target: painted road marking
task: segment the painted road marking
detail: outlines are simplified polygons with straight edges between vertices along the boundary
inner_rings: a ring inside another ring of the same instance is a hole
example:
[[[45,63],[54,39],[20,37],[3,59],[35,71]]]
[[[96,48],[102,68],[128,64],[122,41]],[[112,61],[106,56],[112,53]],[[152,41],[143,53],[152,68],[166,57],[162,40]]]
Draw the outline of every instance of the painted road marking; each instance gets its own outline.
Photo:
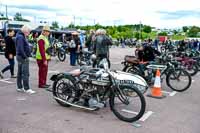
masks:
[[[154,112],[150,111],[147,111],[139,120],[143,122],[147,120]],[[131,113],[137,115],[138,113],[139,112],[129,111],[131,110],[122,109],[123,112]]]
[[[188,80],[186,80],[184,79],[184,80],[181,81],[188,82]],[[195,80],[192,80],[192,82],[195,82]]]
[[[129,113],[137,115],[138,113],[139,112],[135,112],[128,110],[124,109],[120,110],[127,113]]]
[[[170,93],[169,96],[173,96],[178,92],[174,91]]]
[[[162,90],[163,93],[168,94],[170,95],[168,96],[174,96],[178,93],[175,91],[171,92],[163,91]]]
[[[142,125],[136,122],[133,122],[132,125],[133,126],[137,128],[141,127]]]
[[[49,70],[48,73],[59,73],[59,71],[57,71]]]
[[[15,82],[8,81],[6,81],[10,79],[3,79],[5,80],[0,80],[0,82],[8,83],[9,84],[13,84]]]
[[[7,81],[11,79],[9,78],[5,78],[7,79],[3,79],[1,80]]]
[[[18,96],[17,101],[25,101],[27,99],[23,97],[19,97]]]
[[[143,115],[141,119],[140,117],[140,121],[144,122],[145,121],[155,112],[149,111]]]
[[[172,92],[163,91],[162,92],[166,94],[170,94]]]

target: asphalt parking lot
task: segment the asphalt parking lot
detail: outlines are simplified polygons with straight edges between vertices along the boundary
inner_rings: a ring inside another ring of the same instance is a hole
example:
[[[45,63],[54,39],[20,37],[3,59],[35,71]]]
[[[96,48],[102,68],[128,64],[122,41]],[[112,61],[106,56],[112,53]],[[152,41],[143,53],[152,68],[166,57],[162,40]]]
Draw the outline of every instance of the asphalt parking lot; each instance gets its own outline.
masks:
[[[112,112],[111,112],[109,107],[93,112],[72,107],[68,108],[62,107],[56,103],[52,96],[52,94],[43,89],[39,89],[37,85],[38,81],[37,72],[38,74],[38,68],[34,59],[30,59],[30,87],[34,90],[38,92],[34,95],[30,95],[16,92],[16,83],[15,79],[10,79],[9,71],[5,75],[5,79],[0,81],[0,133],[134,133],[182,133],[199,133],[200,129],[199,125],[200,121],[200,90],[199,86],[200,78],[200,74],[194,75],[191,88],[184,92],[180,93],[176,93],[174,92],[164,84],[162,84],[162,88],[167,96],[165,99],[154,99],[145,96],[147,105],[145,116],[139,121],[135,123],[128,123],[118,120]],[[120,64],[125,55],[132,55],[134,49],[126,48],[121,48],[111,48],[111,59],[112,69],[121,70],[123,66]],[[49,69],[48,80],[52,74],[59,72],[66,72],[79,67],[77,66],[73,67],[69,65],[69,56],[65,62],[60,62],[55,58],[53,58],[49,65]],[[0,56],[0,70],[7,64],[7,61],[2,54]],[[47,82],[51,84],[51,81]]]

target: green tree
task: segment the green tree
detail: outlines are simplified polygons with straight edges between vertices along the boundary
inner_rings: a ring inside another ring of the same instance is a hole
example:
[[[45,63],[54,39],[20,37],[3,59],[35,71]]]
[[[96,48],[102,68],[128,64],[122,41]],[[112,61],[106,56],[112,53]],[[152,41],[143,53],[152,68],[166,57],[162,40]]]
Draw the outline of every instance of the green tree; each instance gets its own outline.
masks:
[[[24,21],[29,22],[31,21],[22,17],[21,13],[17,12],[14,17],[14,20],[17,21]]]
[[[189,28],[188,36],[191,37],[197,37],[197,36],[200,31],[200,27],[194,26],[192,26],[190,30]]]
[[[5,14],[1,13],[0,14],[0,20],[8,20],[8,18],[3,15]]]
[[[177,30],[173,30],[174,35],[175,35],[179,32]]]
[[[144,26],[143,28],[143,32],[147,33],[151,33],[152,29],[150,26]]]
[[[134,36],[136,39],[140,39],[140,33],[138,32],[136,32]]]
[[[189,28],[187,26],[183,26],[182,28],[183,32],[187,32]]]
[[[72,23],[68,25],[68,28],[74,28],[76,26]]]
[[[167,32],[161,32],[157,34],[160,36],[167,36]]]
[[[57,21],[53,21],[52,24],[52,28],[55,29],[59,28],[59,25]]]

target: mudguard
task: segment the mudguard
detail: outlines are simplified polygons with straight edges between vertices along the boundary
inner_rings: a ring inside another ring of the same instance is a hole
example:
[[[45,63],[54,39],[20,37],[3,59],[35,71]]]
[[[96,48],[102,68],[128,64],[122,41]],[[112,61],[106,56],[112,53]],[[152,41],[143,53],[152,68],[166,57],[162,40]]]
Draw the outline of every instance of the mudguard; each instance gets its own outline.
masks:
[[[52,81],[56,81],[58,79],[62,76],[64,77],[71,76],[73,75],[70,73],[58,73],[60,74],[55,74],[51,76],[50,80]]]

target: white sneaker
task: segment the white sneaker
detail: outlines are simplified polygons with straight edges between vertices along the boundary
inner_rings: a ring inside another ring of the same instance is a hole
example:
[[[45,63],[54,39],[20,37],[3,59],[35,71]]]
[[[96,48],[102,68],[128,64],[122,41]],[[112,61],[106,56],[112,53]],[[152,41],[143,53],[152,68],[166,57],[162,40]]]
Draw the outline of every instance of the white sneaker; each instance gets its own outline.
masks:
[[[22,87],[22,89],[17,88],[17,90],[16,88],[17,92],[25,92],[25,91]]]
[[[31,89],[29,89],[25,91],[26,93],[31,94],[35,94],[36,92]]]

